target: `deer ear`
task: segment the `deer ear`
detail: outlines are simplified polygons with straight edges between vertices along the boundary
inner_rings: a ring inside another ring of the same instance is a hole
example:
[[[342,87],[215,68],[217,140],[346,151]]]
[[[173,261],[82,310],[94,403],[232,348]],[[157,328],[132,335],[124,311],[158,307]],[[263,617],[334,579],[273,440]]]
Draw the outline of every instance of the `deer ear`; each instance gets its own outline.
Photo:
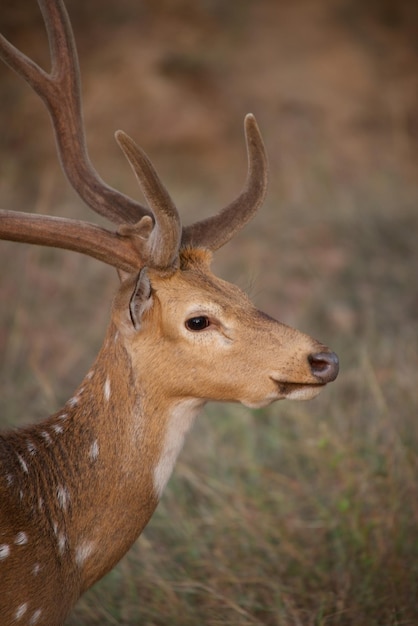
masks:
[[[130,300],[129,307],[130,317],[135,330],[139,330],[141,326],[141,320],[143,313],[151,307],[152,303],[152,293],[151,284],[147,272],[147,268],[142,268],[138,276],[135,287]]]

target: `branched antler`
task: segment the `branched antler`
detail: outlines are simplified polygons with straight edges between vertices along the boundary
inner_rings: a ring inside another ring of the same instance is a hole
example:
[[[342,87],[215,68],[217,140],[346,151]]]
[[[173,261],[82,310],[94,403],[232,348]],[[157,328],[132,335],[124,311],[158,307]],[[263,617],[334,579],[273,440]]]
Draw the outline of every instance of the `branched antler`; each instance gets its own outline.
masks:
[[[92,165],[87,151],[82,112],[78,57],[70,23],[63,0],[38,0],[44,19],[48,36],[51,56],[51,72],[47,72],[0,35],[0,56],[14,70],[27,81],[44,102],[50,114],[55,134],[58,152],[63,168],[72,186],[89,207],[119,226],[117,231],[113,232],[90,223],[61,218],[6,211],[0,211],[0,238],[70,249],[92,256],[125,271],[136,271],[143,265],[164,268],[176,263],[180,246],[199,246],[215,250],[222,246],[251,219],[263,201],[267,186],[267,159],[261,136],[254,117],[249,114],[244,121],[248,156],[248,171],[246,183],[240,195],[217,214],[182,229],[177,209],[145,153],[122,130],[116,133],[117,141],[131,165],[148,203],[149,209],[107,185],[101,178]]]
[[[186,227],[183,230],[182,245],[207,247],[213,251],[217,250],[230,240],[255,214],[262,204],[266,194],[268,181],[268,161],[261,135],[255,117],[251,114],[247,114],[244,125],[247,146],[248,168],[246,183],[241,193],[237,198],[215,215]]]
[[[72,186],[88,206],[115,223],[135,223],[145,214],[151,214],[146,208],[108,186],[100,177],[92,165],[87,151],[82,111],[78,58],[73,35],[67,12],[62,0],[39,0],[47,31],[51,55],[51,70],[49,74],[4,38],[0,34],[0,54],[5,62],[23,78],[43,100],[50,114],[62,166]]]

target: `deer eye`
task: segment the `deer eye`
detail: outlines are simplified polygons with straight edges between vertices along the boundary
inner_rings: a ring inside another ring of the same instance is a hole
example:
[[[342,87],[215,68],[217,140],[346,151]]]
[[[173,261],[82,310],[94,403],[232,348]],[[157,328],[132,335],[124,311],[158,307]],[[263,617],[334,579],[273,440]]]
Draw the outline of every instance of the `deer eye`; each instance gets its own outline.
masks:
[[[205,329],[210,325],[210,321],[208,317],[204,316],[197,316],[187,320],[185,323],[187,329],[191,331],[200,331]]]

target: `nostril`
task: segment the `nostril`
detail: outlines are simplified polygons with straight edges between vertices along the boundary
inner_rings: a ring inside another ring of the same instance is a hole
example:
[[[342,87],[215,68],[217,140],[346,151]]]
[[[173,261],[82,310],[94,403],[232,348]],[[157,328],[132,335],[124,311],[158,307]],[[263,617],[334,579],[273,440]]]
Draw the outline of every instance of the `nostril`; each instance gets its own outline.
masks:
[[[339,369],[339,360],[337,355],[332,352],[321,352],[319,353],[309,355],[308,360],[311,367],[312,374],[323,383],[327,383],[333,381],[337,377]]]

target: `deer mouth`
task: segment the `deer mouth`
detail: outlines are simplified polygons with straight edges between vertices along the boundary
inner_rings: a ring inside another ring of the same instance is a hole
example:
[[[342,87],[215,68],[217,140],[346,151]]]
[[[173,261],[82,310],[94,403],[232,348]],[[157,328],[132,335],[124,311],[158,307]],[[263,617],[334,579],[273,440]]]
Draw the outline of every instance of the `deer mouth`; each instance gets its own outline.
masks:
[[[277,385],[281,397],[285,399],[296,400],[309,400],[315,398],[319,394],[326,383],[291,383],[275,381]]]

